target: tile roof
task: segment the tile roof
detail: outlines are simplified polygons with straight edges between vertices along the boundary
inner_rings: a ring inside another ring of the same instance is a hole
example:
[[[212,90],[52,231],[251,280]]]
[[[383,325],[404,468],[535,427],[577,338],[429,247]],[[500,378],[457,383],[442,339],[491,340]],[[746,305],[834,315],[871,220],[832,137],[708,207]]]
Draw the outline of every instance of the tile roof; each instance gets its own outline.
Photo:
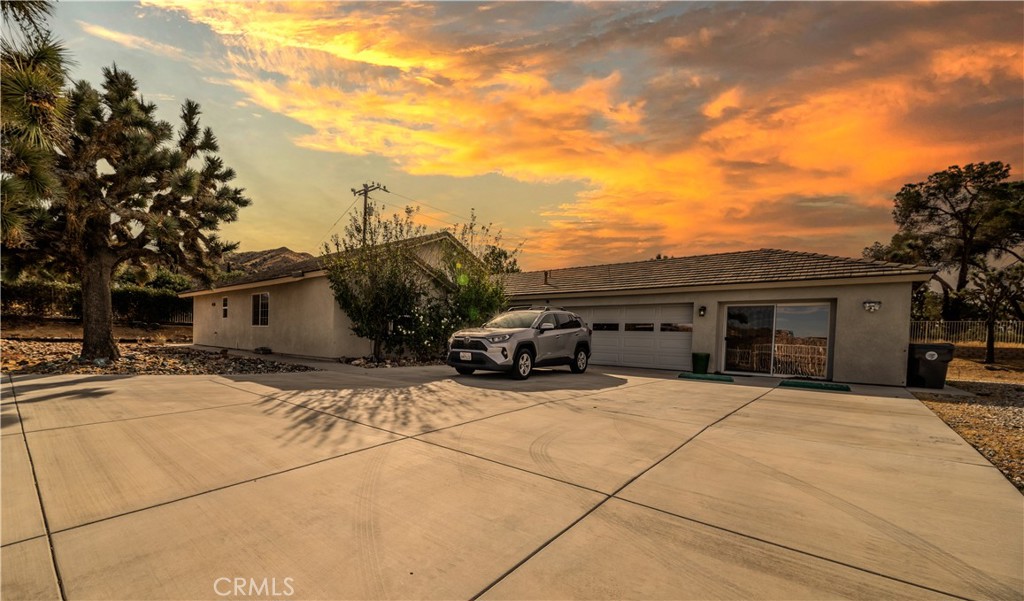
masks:
[[[511,296],[552,293],[589,292],[757,283],[763,283],[889,276],[931,276],[936,270],[932,268],[864,259],[848,258],[804,252],[772,249],[755,250],[623,263],[599,265],[509,274],[506,280],[506,292]]]
[[[266,270],[225,281],[219,282],[214,286],[194,289],[185,292],[192,293],[219,289],[234,286],[278,279],[313,272],[321,270],[324,257],[313,257],[313,258],[293,263],[288,265]],[[443,231],[408,239],[405,243],[414,246],[424,244],[440,238],[451,237],[450,232]],[[328,256],[333,256],[341,253],[335,253]]]

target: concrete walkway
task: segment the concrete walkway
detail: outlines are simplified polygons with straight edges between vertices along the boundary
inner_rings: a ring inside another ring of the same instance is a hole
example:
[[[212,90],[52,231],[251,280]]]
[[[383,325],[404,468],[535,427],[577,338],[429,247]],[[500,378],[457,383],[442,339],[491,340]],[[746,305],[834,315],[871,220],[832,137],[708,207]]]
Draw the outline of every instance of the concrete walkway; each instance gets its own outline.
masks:
[[[455,378],[447,368],[344,369],[335,371],[249,376],[69,376],[4,378],[2,393],[2,487],[0,491],[2,599],[218,599],[222,598],[399,599],[621,599],[1024,598],[1024,499],[997,470],[917,401],[899,389],[862,389],[849,394],[773,388],[769,381],[736,385],[680,380],[644,370],[540,371],[524,383],[491,374]]]

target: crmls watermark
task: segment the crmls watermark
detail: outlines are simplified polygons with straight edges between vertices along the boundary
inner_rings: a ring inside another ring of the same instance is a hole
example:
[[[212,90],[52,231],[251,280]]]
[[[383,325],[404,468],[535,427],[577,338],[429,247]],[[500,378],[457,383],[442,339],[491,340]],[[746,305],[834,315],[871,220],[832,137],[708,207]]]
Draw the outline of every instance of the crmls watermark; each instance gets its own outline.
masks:
[[[284,578],[280,581],[276,578],[264,578],[260,579],[240,577],[219,577],[213,583],[214,592],[219,596],[254,597],[268,598],[289,597],[294,594],[293,578],[289,577]]]

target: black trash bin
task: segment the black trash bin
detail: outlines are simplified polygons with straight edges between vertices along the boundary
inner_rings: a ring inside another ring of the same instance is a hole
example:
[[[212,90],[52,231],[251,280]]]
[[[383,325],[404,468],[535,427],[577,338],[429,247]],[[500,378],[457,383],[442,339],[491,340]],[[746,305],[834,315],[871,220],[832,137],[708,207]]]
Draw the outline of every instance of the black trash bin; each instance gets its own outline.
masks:
[[[707,374],[710,361],[710,353],[692,353],[692,373],[699,374]]]
[[[946,343],[926,344],[911,343],[909,347],[909,354],[907,378],[907,386],[940,389],[944,387],[949,363],[953,358],[955,345]]]

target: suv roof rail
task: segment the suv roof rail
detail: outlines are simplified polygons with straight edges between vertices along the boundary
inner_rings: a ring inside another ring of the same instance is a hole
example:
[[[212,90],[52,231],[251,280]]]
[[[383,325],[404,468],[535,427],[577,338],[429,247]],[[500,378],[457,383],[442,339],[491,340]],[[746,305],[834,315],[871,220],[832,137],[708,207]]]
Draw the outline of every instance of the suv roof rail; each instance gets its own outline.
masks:
[[[533,305],[534,306],[513,306],[508,308],[508,311],[531,310],[551,310],[568,311],[563,307],[561,307]]]

